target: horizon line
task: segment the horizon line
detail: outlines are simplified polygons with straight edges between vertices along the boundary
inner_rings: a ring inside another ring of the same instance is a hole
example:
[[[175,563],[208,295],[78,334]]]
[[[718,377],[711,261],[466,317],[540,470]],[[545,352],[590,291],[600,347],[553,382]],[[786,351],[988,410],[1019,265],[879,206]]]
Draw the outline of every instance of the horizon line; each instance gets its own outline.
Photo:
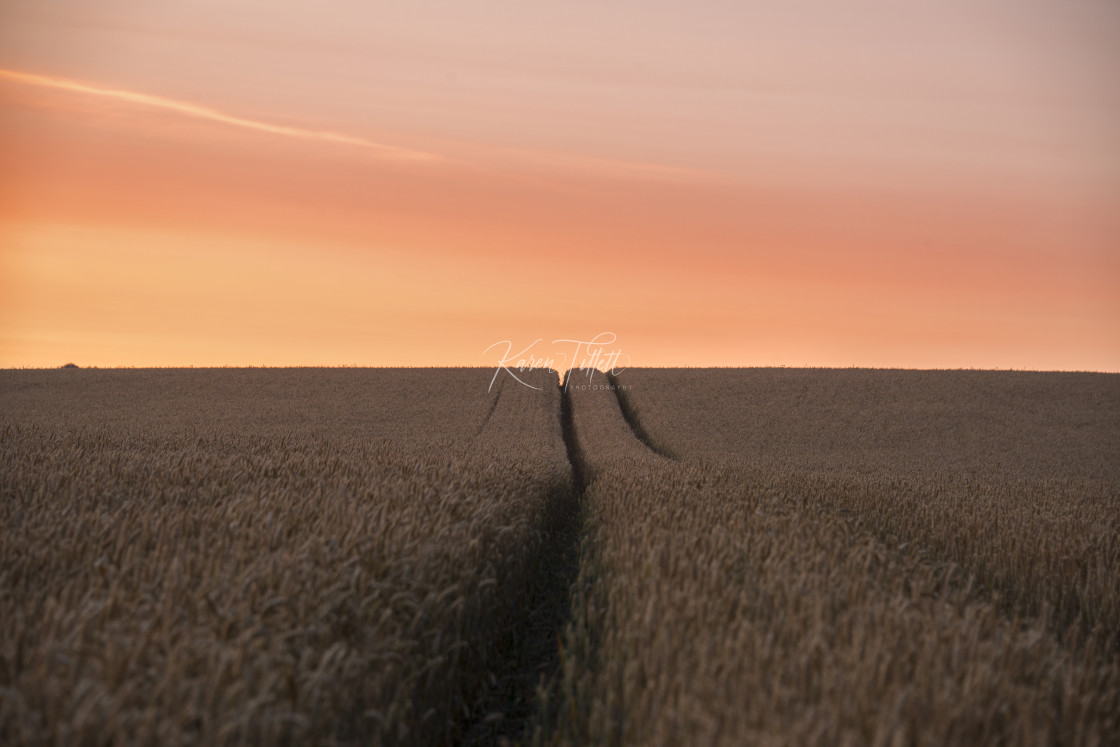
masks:
[[[415,370],[436,369],[475,369],[491,371],[495,368],[495,364],[471,365],[446,364],[442,365],[421,365],[391,364],[379,365],[357,364],[311,364],[253,365],[233,364],[211,365],[124,365],[103,366],[91,365],[84,366],[68,363],[56,366],[0,366],[0,371],[36,371],[81,370],[117,371],[134,370],[280,370],[303,369],[411,369]],[[628,366],[620,370],[620,374],[628,370],[704,370],[708,369],[729,370],[758,370],[763,369],[794,370],[843,371],[861,370],[870,371],[959,372],[1021,373],[1075,373],[1120,374],[1120,370],[1073,368],[1066,369],[1022,368],[945,367],[870,366],[857,364],[842,366],[773,364],[769,365],[656,365]],[[539,368],[534,370],[547,370],[559,373],[575,370],[586,370],[580,367],[570,367],[566,369]]]

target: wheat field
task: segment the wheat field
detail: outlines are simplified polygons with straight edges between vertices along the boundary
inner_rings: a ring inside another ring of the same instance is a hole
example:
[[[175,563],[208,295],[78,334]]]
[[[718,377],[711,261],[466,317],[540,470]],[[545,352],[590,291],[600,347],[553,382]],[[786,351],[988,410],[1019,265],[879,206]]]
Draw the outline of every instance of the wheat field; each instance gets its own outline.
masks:
[[[3,377],[0,579],[0,741],[11,744],[434,744],[455,741],[491,685],[488,676],[531,596],[544,535],[569,494],[570,474],[559,430],[559,391],[506,387],[487,397],[488,374],[480,371],[80,371],[6,372]]]
[[[1114,744],[1120,741],[1120,683],[1116,607],[1120,594],[1117,491],[1120,388],[1115,376],[761,370],[661,371],[627,371],[613,380],[620,389],[576,388],[572,395],[573,421],[589,482],[587,534],[561,678],[536,741],[567,744]]]
[[[13,745],[474,744],[1050,745],[1120,744],[1120,375],[767,369],[634,369],[609,378],[572,371],[564,388],[550,370],[519,374],[532,388],[482,369],[162,369],[0,371],[0,742]]]

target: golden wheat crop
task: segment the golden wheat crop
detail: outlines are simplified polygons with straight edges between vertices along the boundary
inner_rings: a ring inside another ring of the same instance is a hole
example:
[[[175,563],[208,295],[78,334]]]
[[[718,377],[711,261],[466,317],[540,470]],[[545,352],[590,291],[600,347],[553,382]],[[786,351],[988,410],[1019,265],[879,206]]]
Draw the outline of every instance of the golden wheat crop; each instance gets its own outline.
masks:
[[[569,611],[554,678],[538,691],[540,709],[526,738],[536,744],[917,745],[1120,743],[1120,459],[1120,377],[1082,374],[763,370],[632,370],[590,386],[576,373],[563,396],[551,372],[526,373],[527,387],[484,370],[232,370],[0,371],[0,743],[30,744],[481,744],[517,734],[534,708],[529,696],[556,637],[551,617]],[[566,547],[579,521],[578,578],[565,589]]]
[[[1063,636],[1095,635],[1105,647],[1120,651],[1120,421],[1120,377],[1114,375],[1023,372],[805,370],[749,369],[693,371],[669,370],[633,372],[625,400],[653,442],[690,460],[731,468],[743,474],[774,472],[816,481],[801,499],[856,512],[890,542],[959,564],[999,597],[1003,605],[1045,620],[1049,629]]]
[[[976,402],[969,390],[970,374],[944,374],[940,393],[924,380],[885,403],[882,391],[852,393],[852,387],[895,388],[909,374],[832,372],[628,371],[619,376],[631,428],[609,390],[572,389],[572,426],[586,475],[587,531],[559,683],[551,692],[535,741],[556,744],[1110,744],[1120,739],[1120,662],[1114,648],[1116,491],[1083,496],[1080,480],[1105,481],[1114,467],[1100,438],[1115,431],[1115,422],[1096,408],[1116,403],[1116,377],[1091,380],[1097,388],[1079,392],[1080,379],[1032,380],[1020,397],[1016,381],[983,380],[988,390],[1012,392],[997,402]],[[1036,479],[1035,492],[997,491],[978,507],[946,489],[963,463],[973,464],[995,484],[1009,475],[986,464],[993,452],[1014,456]],[[1063,476],[1036,437],[1054,426],[1057,447],[1078,455],[1068,491],[1042,478]],[[1042,615],[1031,612],[1050,603],[1060,610],[1063,592],[1083,596],[1078,615]],[[1037,602],[1024,607],[998,598],[1004,583]],[[1070,439],[1064,420],[1090,420],[1083,438]],[[1014,514],[986,528],[981,517],[994,515],[989,503]],[[891,487],[907,484],[921,491],[899,496]],[[1076,620],[1087,624],[1079,636],[1065,635]],[[955,432],[978,419],[980,434]],[[945,502],[918,512],[917,499]],[[933,444],[948,449],[942,458],[929,456]],[[634,430],[645,435],[662,455],[642,444]]]
[[[560,401],[552,378],[538,391],[515,385],[486,396],[489,372],[474,370],[416,371],[136,371],[6,372],[0,375],[0,558],[0,742],[7,744],[161,744],[446,743],[459,737],[473,710],[484,706],[496,658],[505,655],[536,581],[542,544],[569,486],[570,474],[559,427]]]

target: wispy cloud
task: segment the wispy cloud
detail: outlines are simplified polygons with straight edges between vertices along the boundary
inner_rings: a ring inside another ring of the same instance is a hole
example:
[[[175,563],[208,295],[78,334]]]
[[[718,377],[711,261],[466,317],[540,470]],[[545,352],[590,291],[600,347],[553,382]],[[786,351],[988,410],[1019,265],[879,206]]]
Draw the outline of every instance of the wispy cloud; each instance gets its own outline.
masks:
[[[334,143],[370,149],[382,158],[408,160],[439,160],[441,155],[380,143],[361,137],[328,131],[314,130],[283,125],[231,115],[209,107],[191,103],[138,92],[92,85],[66,79],[15,71],[0,69],[0,79],[28,85],[68,91],[169,111],[188,116],[274,135]]]

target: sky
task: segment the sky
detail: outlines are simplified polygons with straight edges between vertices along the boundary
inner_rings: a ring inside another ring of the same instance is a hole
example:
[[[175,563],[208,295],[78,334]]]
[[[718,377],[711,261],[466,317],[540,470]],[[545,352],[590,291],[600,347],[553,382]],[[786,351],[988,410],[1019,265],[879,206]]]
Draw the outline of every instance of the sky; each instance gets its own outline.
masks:
[[[561,361],[576,342],[607,334],[620,361],[636,366],[842,366],[1120,371],[1120,4],[1112,0],[962,0],[870,2],[496,1],[5,0],[0,6],[0,367],[112,366],[495,365],[503,349]]]

